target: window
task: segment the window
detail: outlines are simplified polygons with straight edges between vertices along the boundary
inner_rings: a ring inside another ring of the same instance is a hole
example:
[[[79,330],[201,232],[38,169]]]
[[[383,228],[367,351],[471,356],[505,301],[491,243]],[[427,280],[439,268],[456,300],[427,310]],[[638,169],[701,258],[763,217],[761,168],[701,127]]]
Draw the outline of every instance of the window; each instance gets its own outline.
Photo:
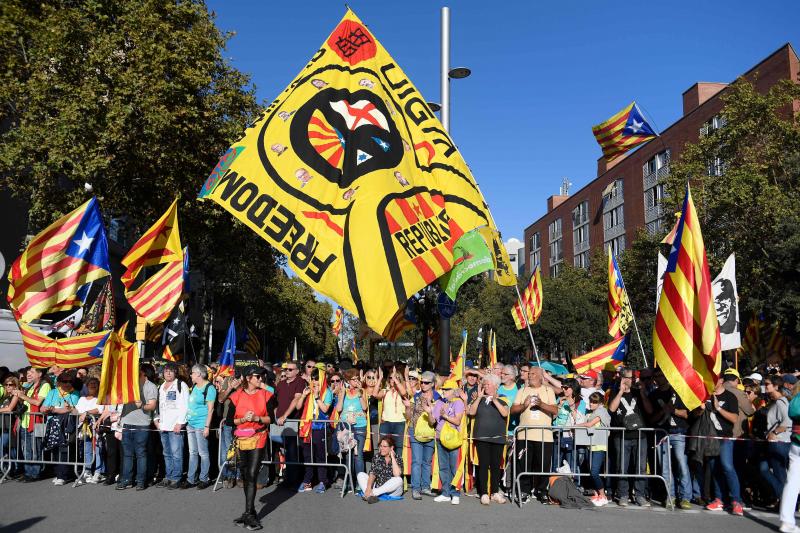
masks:
[[[550,243],[549,247],[550,257],[550,265],[554,264],[563,260],[563,246],[562,248],[563,239],[560,238]]]
[[[604,213],[604,229],[608,230],[624,223],[624,214],[623,210],[624,206],[620,205]]]
[[[606,202],[618,197],[622,197],[624,192],[624,183],[622,179],[617,179],[606,187],[603,192],[603,201]]]
[[[589,205],[588,201],[583,201],[572,211],[573,227],[573,243],[574,253],[580,253],[589,248]]]
[[[614,255],[618,256],[624,251],[625,247],[625,235],[620,236],[610,240],[605,243],[606,250],[610,245],[612,251]]]
[[[572,212],[573,224],[573,228],[580,226],[588,221],[588,201],[584,201],[577,206]]]
[[[536,250],[530,254],[529,263],[530,271],[533,272],[537,266],[541,264],[541,250]]]
[[[727,121],[722,115],[716,115],[708,121],[703,124],[700,129],[700,136],[707,136],[712,134],[726,125]]]
[[[560,263],[556,264],[555,264],[550,267],[550,277],[553,278],[557,277],[559,275],[560,271],[561,264]]]
[[[668,149],[657,154],[643,165],[643,175],[647,176],[659,170],[665,166],[669,163],[670,156],[670,152]]]
[[[536,266],[541,263],[541,242],[540,233],[536,231],[531,237],[531,249],[528,266],[531,272],[535,271]]]
[[[560,217],[552,222],[549,226],[549,241],[553,241],[560,238],[562,235],[562,221]]]
[[[540,234],[541,233],[537,232],[531,236],[531,247],[530,245],[531,250],[536,250],[541,248],[541,243]]]
[[[589,268],[589,252],[585,251],[574,256],[574,266],[578,268],[582,268],[587,269]]]
[[[659,205],[663,202],[665,195],[665,185],[662,183],[658,183],[654,188],[648,189],[645,193],[645,208],[651,208]]]
[[[718,157],[714,157],[709,163],[707,169],[708,176],[722,176],[724,173],[724,169],[725,165],[722,159]]]

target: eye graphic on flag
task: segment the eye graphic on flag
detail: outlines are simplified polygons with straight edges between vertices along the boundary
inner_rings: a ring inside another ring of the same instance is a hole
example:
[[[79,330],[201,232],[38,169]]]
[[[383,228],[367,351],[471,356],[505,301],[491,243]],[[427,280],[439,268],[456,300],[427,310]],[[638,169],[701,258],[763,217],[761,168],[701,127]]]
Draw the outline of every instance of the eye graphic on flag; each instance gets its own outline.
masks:
[[[360,177],[377,170],[392,169],[400,163],[404,154],[400,135],[383,100],[367,89],[354,91],[329,87],[321,90],[298,109],[290,127],[290,137],[292,145],[298,156],[314,175],[320,175],[346,191]]]

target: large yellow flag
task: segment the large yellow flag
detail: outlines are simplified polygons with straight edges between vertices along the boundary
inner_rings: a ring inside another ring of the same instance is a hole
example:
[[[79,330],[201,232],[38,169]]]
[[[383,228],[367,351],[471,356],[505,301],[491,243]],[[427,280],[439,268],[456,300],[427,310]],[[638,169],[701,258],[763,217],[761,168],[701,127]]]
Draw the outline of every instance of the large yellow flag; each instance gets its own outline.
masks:
[[[413,84],[364,24],[350,10],[292,83],[273,102],[221,159],[199,193],[199,198],[211,198],[287,256],[290,267],[307,283],[365,321],[374,331],[381,332],[408,297],[453,268],[452,248],[464,232],[490,224],[491,217],[479,188],[456,147]]]

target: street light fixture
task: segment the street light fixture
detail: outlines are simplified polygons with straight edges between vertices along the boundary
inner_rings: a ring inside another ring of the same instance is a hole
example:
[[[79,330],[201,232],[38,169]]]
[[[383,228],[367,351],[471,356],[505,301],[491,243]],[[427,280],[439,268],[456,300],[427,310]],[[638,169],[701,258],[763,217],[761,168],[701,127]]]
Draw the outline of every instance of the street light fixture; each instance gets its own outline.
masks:
[[[448,74],[451,79],[462,79],[468,77],[471,73],[471,69],[464,67],[455,67],[450,70]]]
[[[433,102],[427,102],[427,104],[431,112],[435,113],[439,112],[442,108],[442,107],[439,103]]]

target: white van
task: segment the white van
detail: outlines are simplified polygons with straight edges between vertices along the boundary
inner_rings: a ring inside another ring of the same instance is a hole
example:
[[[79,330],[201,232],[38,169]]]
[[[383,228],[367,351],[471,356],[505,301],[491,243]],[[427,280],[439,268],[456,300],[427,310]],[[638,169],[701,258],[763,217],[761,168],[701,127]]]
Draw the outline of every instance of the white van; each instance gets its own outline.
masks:
[[[0,309],[0,366],[5,366],[12,370],[17,370],[29,365],[25,352],[20,331],[18,326],[10,310]]]

